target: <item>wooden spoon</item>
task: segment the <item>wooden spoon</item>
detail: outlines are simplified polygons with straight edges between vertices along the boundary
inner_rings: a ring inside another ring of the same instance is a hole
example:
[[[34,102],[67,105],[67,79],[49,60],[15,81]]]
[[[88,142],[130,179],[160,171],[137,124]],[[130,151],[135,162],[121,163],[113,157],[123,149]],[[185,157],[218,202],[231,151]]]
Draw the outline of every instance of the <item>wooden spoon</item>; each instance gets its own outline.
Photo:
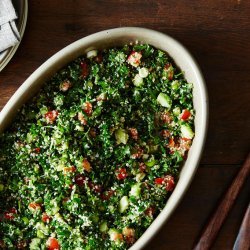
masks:
[[[240,230],[237,237],[234,245],[233,250],[249,250],[250,248],[250,204],[249,204],[240,228]]]
[[[218,207],[210,219],[208,223],[205,227],[201,236],[193,249],[196,250],[206,250],[210,249],[215,240],[218,233],[221,227],[233,205],[245,181],[249,175],[250,173],[250,153],[249,153],[246,160],[245,161],[231,185],[227,191],[224,197],[220,203]]]

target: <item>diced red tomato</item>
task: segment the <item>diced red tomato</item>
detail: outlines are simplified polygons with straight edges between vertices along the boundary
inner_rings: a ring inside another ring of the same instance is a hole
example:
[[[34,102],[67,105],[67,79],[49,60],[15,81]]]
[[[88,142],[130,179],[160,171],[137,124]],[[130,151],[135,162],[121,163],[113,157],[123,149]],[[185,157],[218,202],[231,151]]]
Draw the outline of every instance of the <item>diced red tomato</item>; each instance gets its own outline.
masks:
[[[52,218],[45,213],[43,213],[42,216],[42,221],[46,223],[49,223],[51,219]]]
[[[183,120],[188,120],[191,114],[189,110],[186,109],[182,111],[181,118]]]
[[[132,51],[130,55],[128,56],[127,61],[129,64],[135,67],[138,67],[139,66],[142,55],[141,52]]]
[[[41,149],[42,148],[38,147],[34,149],[34,152],[38,154],[40,153]]]
[[[161,136],[165,139],[166,139],[170,136],[170,132],[167,130],[165,129],[161,131]]]
[[[117,172],[116,176],[118,180],[123,180],[127,178],[127,170],[125,168],[121,168],[117,170]]]
[[[82,125],[87,125],[87,121],[83,114],[80,112],[78,114],[78,119]]]
[[[4,212],[4,218],[8,220],[13,220],[14,218],[14,214],[9,212]]]
[[[164,68],[164,70],[168,71],[167,72],[167,76],[168,80],[172,80],[174,75],[174,71],[173,67],[171,63],[167,63]]]
[[[74,173],[76,171],[76,167],[72,166],[68,167],[64,167],[63,170],[64,174],[70,173]]]
[[[167,112],[163,112],[165,113],[162,113],[160,117],[161,121],[165,124],[169,124],[172,120],[172,119],[169,113]]]
[[[86,182],[86,177],[84,175],[80,174],[79,174],[75,176],[75,183],[79,186],[83,186]]]
[[[143,154],[143,149],[141,148],[136,148],[136,152],[132,154],[131,158],[132,157],[134,159],[141,158]]]
[[[101,199],[104,200],[108,200],[114,195],[114,191],[112,190],[108,190],[110,191],[107,191],[103,193],[102,192]]]
[[[85,170],[88,172],[90,172],[92,168],[91,169],[91,165],[87,159],[84,159],[82,164],[83,164],[84,171]]]
[[[164,188],[168,191],[172,191],[173,190],[175,185],[174,179],[171,175],[167,175],[164,177],[160,177],[155,179],[155,184],[158,185],[162,185],[166,187]]]
[[[45,114],[45,118],[47,122],[47,123],[52,124],[55,122],[59,113],[57,110],[54,110],[50,111]]]
[[[175,146],[175,142],[173,138],[170,138],[169,141],[168,146],[169,148],[173,148]]]
[[[184,150],[185,151],[190,149],[192,140],[187,138],[181,138],[180,141],[180,149]]]
[[[136,128],[131,128],[129,129],[130,135],[132,138],[132,139],[137,140],[138,140],[138,132]]]
[[[145,172],[147,168],[145,164],[146,163],[141,162],[140,164],[139,162],[139,168],[140,172]]]
[[[101,193],[102,191],[102,186],[98,184],[95,184],[89,181],[88,184],[89,188],[95,192],[97,193]]]
[[[65,81],[60,84],[60,89],[61,91],[66,92],[72,85],[70,81],[68,80]]]
[[[89,75],[89,67],[86,61],[82,61],[80,65],[82,70],[82,77],[85,78]]]
[[[111,240],[114,241],[122,241],[123,239],[123,235],[120,233],[114,233],[116,232],[112,233],[112,235]]]
[[[92,113],[92,104],[90,102],[86,102],[84,105],[83,110],[89,117]]]
[[[172,191],[174,189],[175,185],[174,179],[171,175],[167,175],[166,177],[165,175],[165,182],[166,190],[168,191]]]
[[[60,245],[57,239],[52,237],[50,237],[47,241],[46,243],[47,247],[48,250],[58,250],[60,249]]]
[[[160,177],[156,178],[154,182],[155,182],[155,184],[159,185],[163,185],[164,183],[164,178]]]
[[[125,237],[126,242],[130,245],[134,243],[135,241],[135,230],[133,228],[129,228],[127,227],[123,229],[123,232],[122,232]]]
[[[13,209],[12,207],[9,211],[10,213],[17,214],[17,212],[16,208],[13,207]]]
[[[30,210],[34,211],[41,210],[41,205],[38,203],[33,202],[29,204],[28,207]]]
[[[16,214],[17,214],[17,210],[13,207],[14,208],[10,208],[8,211],[4,212],[4,218],[8,220],[13,220]]]

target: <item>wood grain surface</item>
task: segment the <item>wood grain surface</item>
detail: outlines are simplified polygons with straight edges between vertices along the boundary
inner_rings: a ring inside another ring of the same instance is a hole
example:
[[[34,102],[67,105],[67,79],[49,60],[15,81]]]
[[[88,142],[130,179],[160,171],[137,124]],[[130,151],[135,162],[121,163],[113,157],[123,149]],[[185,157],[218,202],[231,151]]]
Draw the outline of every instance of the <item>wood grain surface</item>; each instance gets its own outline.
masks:
[[[95,32],[110,28],[125,26],[139,26],[154,29],[170,35],[179,40],[193,55],[199,64],[206,80],[210,105],[210,114],[208,135],[205,148],[199,169],[188,192],[171,218],[148,246],[146,250],[154,249],[161,250],[180,250],[191,249],[203,226],[241,165],[249,150],[250,134],[250,56],[250,1],[244,0],[193,0],[164,0],[160,1],[146,0],[114,0],[110,1],[86,0],[38,0],[29,2],[29,13],[27,26],[24,37],[16,54],[9,64],[0,74],[0,110],[11,96],[27,77],[48,58],[56,52],[72,42],[78,39]],[[249,177],[212,249],[232,249],[250,196],[250,182]]]

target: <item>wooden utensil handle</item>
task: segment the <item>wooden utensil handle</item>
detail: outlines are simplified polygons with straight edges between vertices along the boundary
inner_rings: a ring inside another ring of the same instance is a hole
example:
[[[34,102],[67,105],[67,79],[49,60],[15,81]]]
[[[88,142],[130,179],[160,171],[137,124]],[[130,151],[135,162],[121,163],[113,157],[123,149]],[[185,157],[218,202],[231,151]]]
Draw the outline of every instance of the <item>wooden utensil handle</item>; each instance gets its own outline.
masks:
[[[217,209],[214,213],[210,219],[208,224],[206,226],[197,244],[195,245],[194,250],[205,250],[210,249],[223,223],[234,203],[247,177],[249,176],[250,172],[250,153],[249,153],[243,165],[227,191],[223,199],[220,203]]]
[[[240,230],[237,237],[234,245],[233,250],[249,250],[250,248],[250,204],[249,204],[240,228]]]

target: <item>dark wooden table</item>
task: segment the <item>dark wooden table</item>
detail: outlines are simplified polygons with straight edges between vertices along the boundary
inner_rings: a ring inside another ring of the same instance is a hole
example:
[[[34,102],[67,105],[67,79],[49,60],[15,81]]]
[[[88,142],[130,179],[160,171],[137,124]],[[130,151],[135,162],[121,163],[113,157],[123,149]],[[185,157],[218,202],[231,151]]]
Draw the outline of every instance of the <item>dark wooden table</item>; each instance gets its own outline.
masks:
[[[72,42],[89,34],[106,29],[123,26],[140,26],[154,29],[173,36],[186,46],[197,60],[203,72],[207,85],[210,103],[210,114],[208,135],[204,152],[198,171],[191,185],[189,190],[171,218],[146,249],[169,250],[191,249],[194,242],[213,209],[237,172],[249,150],[250,132],[250,1],[244,0],[202,0],[190,1],[186,0],[150,1],[141,0],[137,1],[125,0],[102,1],[65,0],[29,1],[29,16],[24,38],[16,54],[10,63],[0,74],[0,110],[15,91],[31,73],[53,54]],[[249,178],[236,202],[214,245],[213,249],[231,249],[235,240],[242,219],[250,197],[250,182]]]

